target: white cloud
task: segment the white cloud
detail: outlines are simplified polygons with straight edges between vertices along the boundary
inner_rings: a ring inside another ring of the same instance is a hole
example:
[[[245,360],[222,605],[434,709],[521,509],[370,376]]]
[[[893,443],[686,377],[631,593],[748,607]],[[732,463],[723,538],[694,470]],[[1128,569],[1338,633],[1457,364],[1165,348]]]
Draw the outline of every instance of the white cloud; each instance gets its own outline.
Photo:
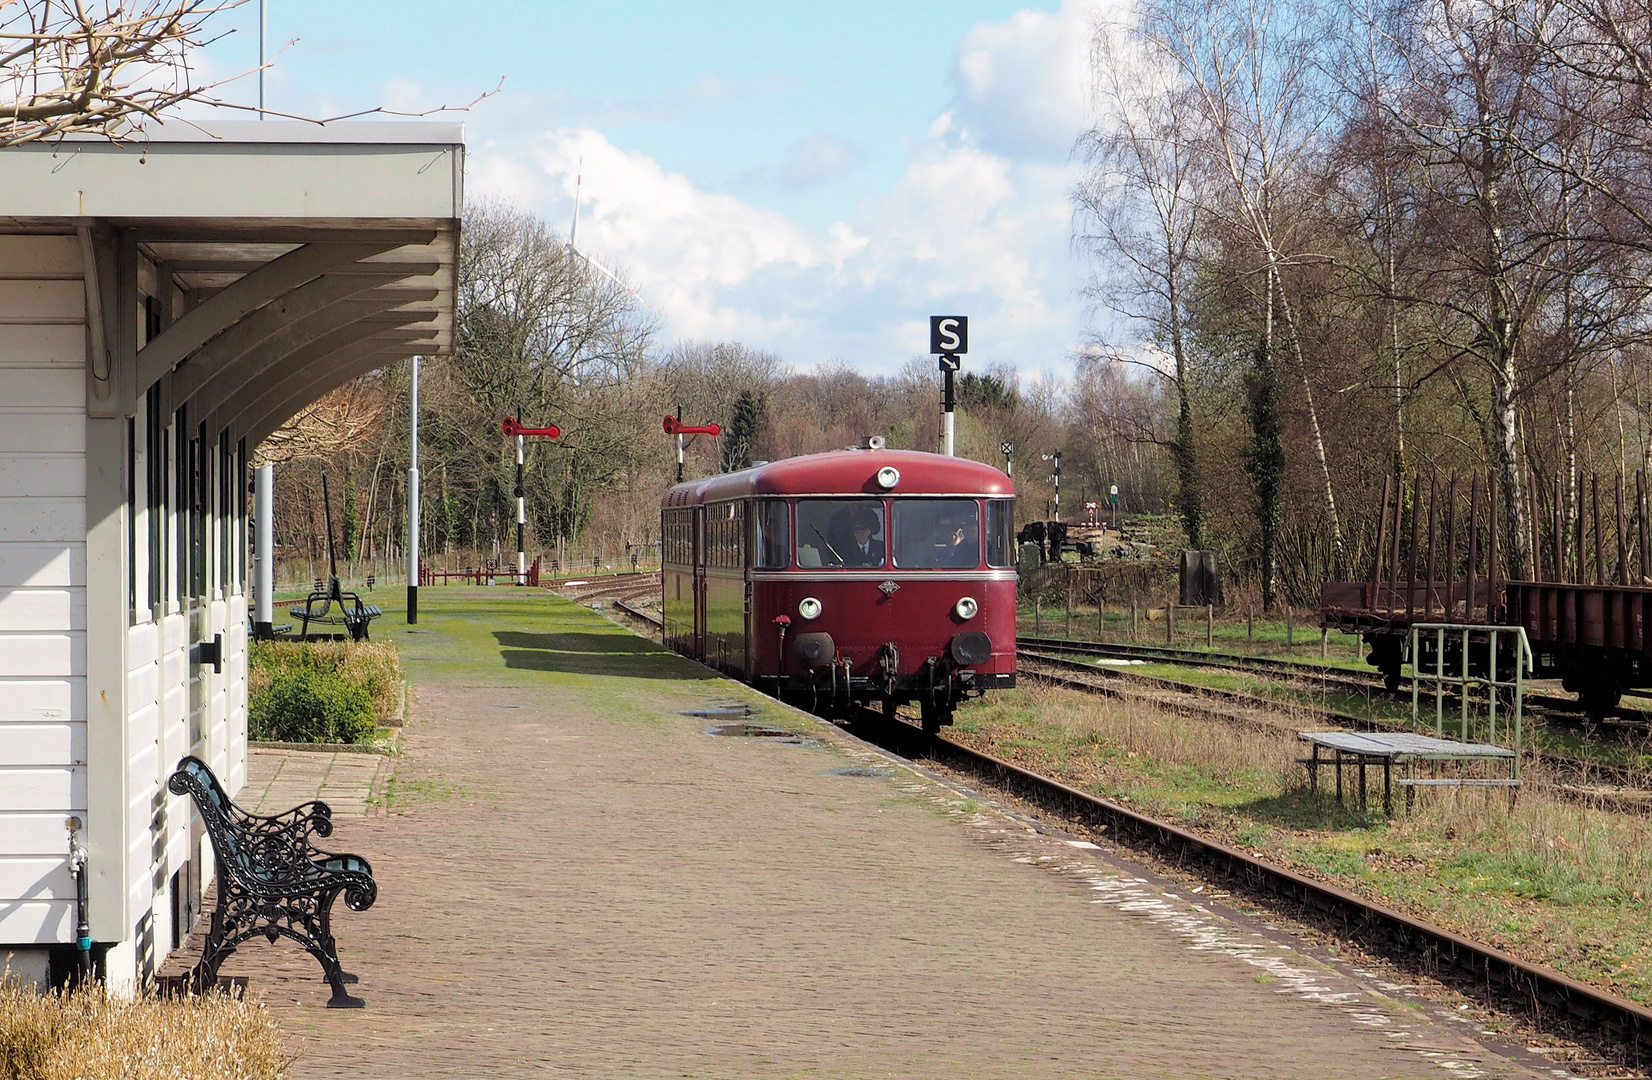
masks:
[[[983,146],[1014,156],[1065,159],[1078,132],[1090,123],[1088,104],[1090,38],[1098,5],[1094,0],[1067,0],[1056,13],[1025,9],[998,23],[979,23],[969,31],[959,49],[956,78],[963,123],[975,129]]]
[[[736,293],[762,272],[806,270],[827,261],[844,240],[816,238],[780,213],[755,207],[731,195],[705,191],[645,155],[616,147],[595,129],[565,127],[542,134],[523,151],[504,152],[498,143],[471,147],[471,185],[533,209],[564,230],[571,226],[576,182],[580,177],[580,248],[617,264],[668,323],[670,332],[681,337],[757,337],[778,319],[748,309]]]
[[[861,148],[845,140],[839,139],[817,129],[804,138],[788,146],[785,160],[777,167],[753,170],[736,178],[735,184],[784,187],[795,191],[807,189],[851,172],[865,161],[866,155]]]
[[[616,146],[595,127],[564,127],[528,134],[513,120],[470,148],[470,188],[529,207],[563,230],[572,218],[575,178],[583,159],[580,247],[614,264],[649,300],[663,320],[665,337],[740,340],[804,366],[839,358],[867,371],[891,370],[927,347],[926,316],[943,310],[972,316],[972,362],[1009,361],[1028,373],[1062,371],[1085,338],[1080,269],[1070,252],[1070,192],[1077,175],[1067,153],[1086,120],[1089,4],[1069,3],[1056,13],[1027,12],[971,29],[959,50],[955,105],[906,143],[907,167],[890,190],[867,193],[845,218],[820,232],[727,193],[706,190],[646,155]],[[858,150],[818,131],[791,147],[784,163],[755,180],[784,184],[855,167]]]

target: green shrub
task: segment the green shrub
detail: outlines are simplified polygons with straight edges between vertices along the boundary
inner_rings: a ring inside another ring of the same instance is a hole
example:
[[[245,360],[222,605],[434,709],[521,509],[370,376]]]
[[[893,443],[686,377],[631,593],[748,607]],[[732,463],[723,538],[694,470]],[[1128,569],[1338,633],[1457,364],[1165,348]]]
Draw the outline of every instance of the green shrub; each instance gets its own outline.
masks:
[[[357,743],[371,740],[376,730],[373,700],[365,688],[334,672],[302,667],[276,673],[265,688],[251,699],[249,710],[249,737],[258,741],[333,743]]]
[[[372,699],[375,716],[381,720],[393,720],[400,707],[400,691],[404,676],[396,647],[390,642],[255,642],[250,647],[248,696],[256,701],[280,673],[305,670],[337,674],[366,690]]]

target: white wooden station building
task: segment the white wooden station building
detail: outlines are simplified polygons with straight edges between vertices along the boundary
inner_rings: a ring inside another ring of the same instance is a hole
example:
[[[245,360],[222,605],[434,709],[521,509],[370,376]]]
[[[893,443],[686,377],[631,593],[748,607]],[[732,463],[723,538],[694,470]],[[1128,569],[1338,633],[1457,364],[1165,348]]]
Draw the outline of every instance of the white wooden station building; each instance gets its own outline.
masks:
[[[93,954],[112,988],[141,986],[182,938],[211,876],[211,853],[190,803],[166,791],[166,779],[185,753],[206,759],[233,794],[246,782],[249,459],[263,438],[328,390],[399,358],[451,350],[463,173],[463,129],[443,123],[210,123],[204,131],[175,122],[126,144],[77,139],[0,149],[0,963],[26,979],[59,978],[76,959],[77,891],[69,860],[69,818],[80,818],[89,889],[88,922]]]

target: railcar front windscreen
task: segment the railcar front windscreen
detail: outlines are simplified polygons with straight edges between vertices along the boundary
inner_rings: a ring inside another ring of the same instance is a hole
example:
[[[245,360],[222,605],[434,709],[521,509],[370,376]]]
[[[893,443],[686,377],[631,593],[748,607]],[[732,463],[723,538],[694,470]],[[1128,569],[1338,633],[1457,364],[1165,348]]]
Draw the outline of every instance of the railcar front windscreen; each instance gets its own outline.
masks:
[[[979,565],[981,529],[979,506],[976,500],[938,499],[911,499],[895,502],[893,516],[895,562],[898,567],[913,569],[973,569]]]
[[[799,568],[879,568],[885,564],[885,537],[883,503],[872,499],[826,500],[799,500],[796,506],[797,541],[797,559]]]

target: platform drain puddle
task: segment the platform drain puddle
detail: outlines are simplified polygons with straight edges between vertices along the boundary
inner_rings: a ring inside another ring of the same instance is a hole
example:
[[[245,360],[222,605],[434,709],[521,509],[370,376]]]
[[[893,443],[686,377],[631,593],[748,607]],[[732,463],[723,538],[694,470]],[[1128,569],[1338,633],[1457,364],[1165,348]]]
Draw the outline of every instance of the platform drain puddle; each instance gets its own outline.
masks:
[[[891,769],[862,766],[853,766],[826,771],[825,775],[861,778],[889,778],[896,775],[895,771]]]
[[[792,742],[801,744],[804,740],[799,733],[783,729],[741,722],[714,725],[704,733],[715,736],[763,739],[767,740]]]
[[[750,706],[740,705],[716,706],[701,709],[681,711],[679,715],[705,719],[737,719],[751,716],[754,710]]]

